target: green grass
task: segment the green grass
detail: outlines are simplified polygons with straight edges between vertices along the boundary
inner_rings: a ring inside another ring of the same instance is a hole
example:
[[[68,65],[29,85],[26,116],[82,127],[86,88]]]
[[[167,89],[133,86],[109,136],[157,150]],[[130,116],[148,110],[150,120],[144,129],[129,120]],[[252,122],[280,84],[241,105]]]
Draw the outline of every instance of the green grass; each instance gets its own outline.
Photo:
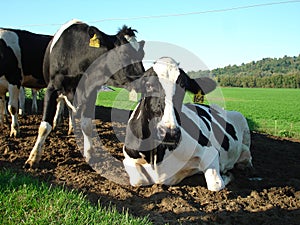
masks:
[[[265,88],[219,88],[207,96],[208,102],[209,104],[213,103],[230,110],[240,111],[247,119],[251,130],[262,132],[278,136],[300,138],[300,89],[287,89]],[[129,101],[129,93],[127,90],[119,88],[112,88],[116,91],[110,92],[99,92],[96,104],[97,105],[129,110],[134,108],[137,103],[136,101]],[[192,95],[188,94],[185,98],[184,102],[192,102]]]
[[[126,212],[118,213],[116,209],[112,207],[108,208],[104,208],[99,205],[97,206],[92,205],[85,197],[82,193],[75,191],[69,191],[62,187],[54,187],[29,176],[17,174],[8,170],[2,169],[0,172],[0,224],[12,225],[17,224],[37,224],[41,225],[56,224],[68,224],[72,225],[91,224],[101,224],[105,225],[109,224],[114,225],[125,224],[150,224],[147,218],[134,218]]]
[[[224,98],[225,109],[240,111],[247,119],[251,129],[257,131],[279,136],[300,138],[300,89],[282,89],[260,88],[221,88]],[[216,95],[213,93],[207,96],[213,101]]]
[[[96,105],[99,105],[107,107],[111,107],[121,109],[128,109],[126,110],[134,109],[137,103],[137,101],[130,101],[129,99],[129,95],[130,93],[126,89],[118,88],[113,87],[114,91],[106,92],[99,92],[98,95],[96,102]]]
[[[300,89],[282,89],[260,88],[220,88],[207,96],[208,102],[209,103],[217,104],[229,110],[235,110],[241,112],[247,119],[251,130],[270,134],[278,136],[300,138]],[[115,88],[115,92],[100,92],[96,104],[104,106],[125,109],[133,109],[136,104],[134,101],[129,101],[129,92],[126,90]],[[189,102],[193,99],[190,94],[185,97],[184,102]]]

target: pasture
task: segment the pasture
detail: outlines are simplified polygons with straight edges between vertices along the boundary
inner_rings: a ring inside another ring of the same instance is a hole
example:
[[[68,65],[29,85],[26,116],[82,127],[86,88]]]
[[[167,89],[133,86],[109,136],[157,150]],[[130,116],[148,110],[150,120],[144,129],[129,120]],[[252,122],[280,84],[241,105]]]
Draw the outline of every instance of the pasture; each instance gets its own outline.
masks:
[[[272,135],[300,139],[300,89],[252,88],[221,88],[209,94],[208,95],[205,103],[212,104],[218,104],[228,110],[234,110],[239,111],[247,118],[250,130]],[[133,101],[128,101],[129,92],[123,89],[115,88],[115,92],[101,92],[98,97],[96,105],[98,105],[123,109],[132,110],[136,103]],[[192,102],[192,96],[187,94],[184,102]]]
[[[253,88],[222,88],[221,90],[223,94],[226,109],[240,111],[247,119],[251,130],[282,137],[292,137],[300,139],[300,106],[299,102],[300,96],[300,91],[299,89]],[[214,103],[214,93],[207,97],[210,98]]]

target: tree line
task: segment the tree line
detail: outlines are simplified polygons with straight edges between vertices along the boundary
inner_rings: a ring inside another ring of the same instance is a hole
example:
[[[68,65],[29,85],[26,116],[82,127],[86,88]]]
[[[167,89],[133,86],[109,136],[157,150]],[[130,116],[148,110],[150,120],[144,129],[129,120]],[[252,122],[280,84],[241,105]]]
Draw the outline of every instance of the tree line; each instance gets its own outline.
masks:
[[[257,87],[262,88],[300,88],[300,53],[299,56],[290,57],[285,55],[283,58],[264,58],[258,61],[253,61],[249,63],[243,63],[239,66],[235,65],[230,65],[223,68],[219,68],[209,71],[192,71],[187,73],[192,77],[207,76],[207,75],[211,76],[218,82],[220,86],[227,87],[248,87],[253,88]]]

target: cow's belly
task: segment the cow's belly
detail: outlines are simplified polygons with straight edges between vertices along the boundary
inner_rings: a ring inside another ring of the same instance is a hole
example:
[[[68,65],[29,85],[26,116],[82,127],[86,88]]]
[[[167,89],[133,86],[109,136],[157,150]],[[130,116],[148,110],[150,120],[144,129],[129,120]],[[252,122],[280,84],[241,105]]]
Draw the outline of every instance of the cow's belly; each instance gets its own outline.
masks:
[[[187,177],[199,172],[203,172],[211,163],[218,155],[218,151],[215,149],[206,147],[202,147],[184,131],[182,131],[182,140],[179,146],[175,150],[171,151],[167,150],[165,155],[163,161],[156,165],[152,165],[147,163],[139,163],[138,161],[131,158],[125,154],[125,158],[123,162],[125,168],[130,177],[130,181],[131,185],[136,186],[141,186],[155,184],[153,183],[160,184],[173,185],[178,183]]]
[[[21,83],[22,85],[23,86],[29,88],[38,88],[36,89],[45,88],[46,86],[46,84],[44,80],[42,79],[44,78],[38,79],[36,78],[31,75],[24,75]]]

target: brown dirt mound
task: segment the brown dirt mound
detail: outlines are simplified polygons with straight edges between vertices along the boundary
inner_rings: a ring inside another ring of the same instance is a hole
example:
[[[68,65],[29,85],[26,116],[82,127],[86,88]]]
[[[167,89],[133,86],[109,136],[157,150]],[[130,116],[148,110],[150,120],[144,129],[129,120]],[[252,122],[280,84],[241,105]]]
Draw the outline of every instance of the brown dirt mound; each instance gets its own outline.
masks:
[[[76,144],[74,136],[67,136],[67,121],[57,130],[52,132],[46,142],[43,156],[38,169],[25,170],[23,166],[34,144],[41,119],[41,115],[30,115],[20,119],[21,136],[17,138],[9,138],[9,127],[2,128],[0,135],[0,167],[10,168],[21,173],[25,172],[45,181],[75,189],[85,192],[91,202],[96,203],[99,199],[103,206],[115,205],[120,212],[125,208],[134,216],[148,216],[156,224],[237,224],[242,225],[247,224],[300,224],[300,141],[276,138],[252,132],[252,144],[251,148],[255,170],[251,173],[244,171],[232,170],[236,179],[223,190],[216,193],[207,190],[203,175],[199,174],[186,179],[178,185],[173,186],[157,185],[146,187],[135,188],[128,185],[119,185],[104,178],[93,170],[84,160]],[[124,136],[126,124],[124,118],[119,121],[110,122],[110,109],[100,107],[95,110],[98,117],[96,121],[98,131],[105,146],[113,156],[120,160],[122,159],[122,143],[118,139],[112,127],[117,127],[118,135]]]

